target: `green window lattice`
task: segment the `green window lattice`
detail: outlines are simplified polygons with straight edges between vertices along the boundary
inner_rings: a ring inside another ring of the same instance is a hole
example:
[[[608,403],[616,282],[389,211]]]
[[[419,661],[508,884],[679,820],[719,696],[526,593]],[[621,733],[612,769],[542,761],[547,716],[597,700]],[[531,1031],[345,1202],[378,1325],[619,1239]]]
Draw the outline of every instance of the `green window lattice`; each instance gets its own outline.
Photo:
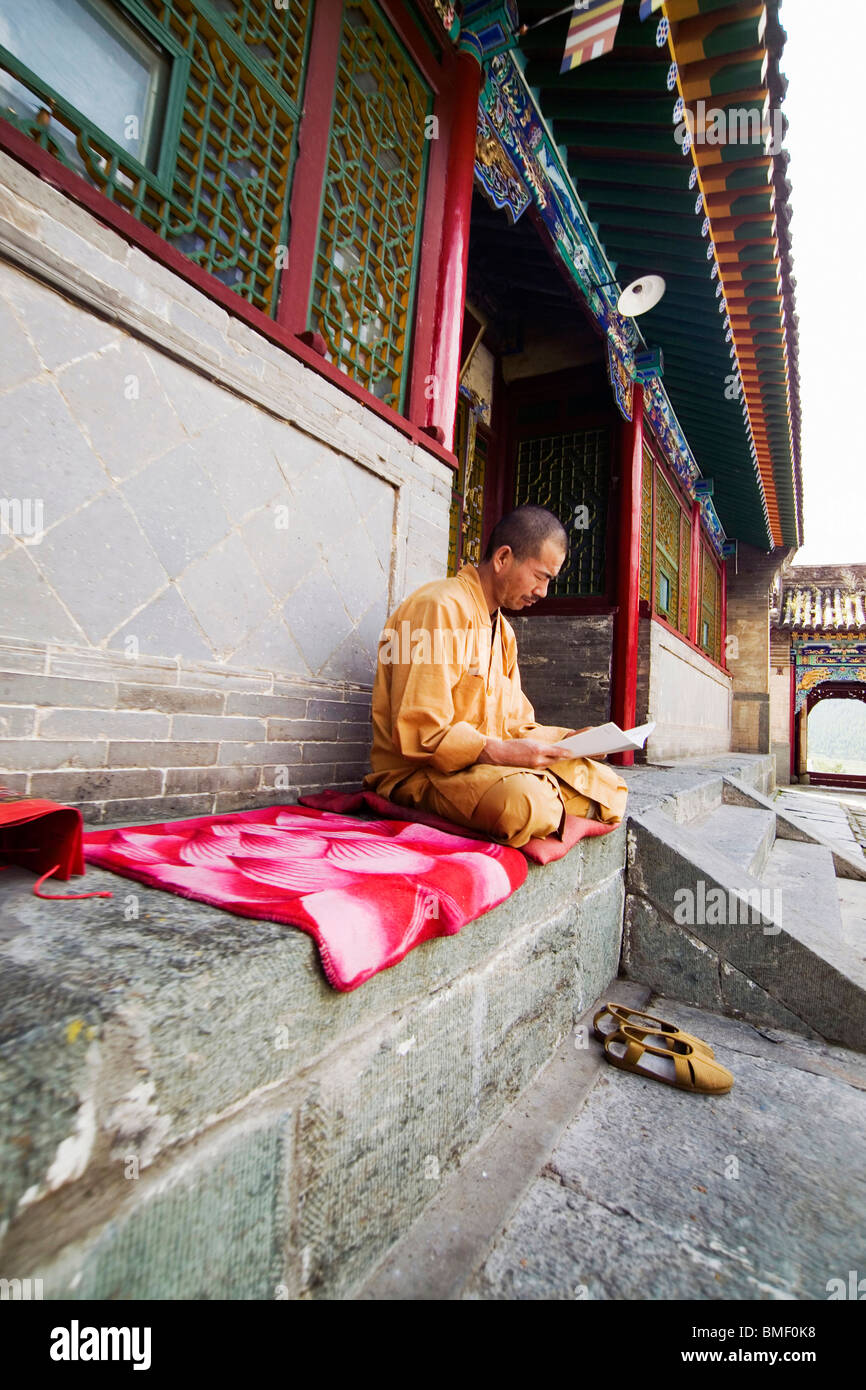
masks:
[[[35,106],[3,100],[0,114],[144,224],[254,306],[273,315],[283,261],[278,250],[287,243],[287,210],[311,7],[308,0],[290,0],[286,8],[242,0],[125,0],[110,7],[139,34],[171,72],[160,115],[159,155],[147,167],[9,51],[0,46],[0,74],[10,75],[3,87],[37,98]]]
[[[653,483],[654,465],[652,457],[648,451],[644,451],[643,458],[641,508],[640,565],[639,598],[649,601],[651,597],[652,579],[653,515]]]
[[[690,540],[690,525],[673,491],[656,470],[655,483],[655,550],[656,582],[655,611],[684,635],[688,635]]]
[[[345,6],[311,306],[311,327],[323,335],[333,361],[381,400],[402,409],[407,342],[417,260],[427,156],[426,119],[432,110],[432,95],[373,0],[351,0]]]
[[[518,446],[514,507],[530,503],[548,508],[561,520],[569,536],[569,554],[559,574],[548,590],[548,597],[564,597],[602,595],[606,592],[606,548],[610,478],[610,437],[607,429],[591,429],[520,441]]]
[[[698,639],[700,645],[713,660],[721,663],[721,578],[718,570],[702,544],[701,549],[701,590],[700,615]]]

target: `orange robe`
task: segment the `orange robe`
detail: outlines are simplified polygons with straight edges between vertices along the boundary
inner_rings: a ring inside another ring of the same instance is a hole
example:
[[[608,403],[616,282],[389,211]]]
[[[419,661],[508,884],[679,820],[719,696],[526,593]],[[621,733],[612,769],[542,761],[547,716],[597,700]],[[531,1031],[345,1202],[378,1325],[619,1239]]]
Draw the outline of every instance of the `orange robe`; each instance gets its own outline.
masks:
[[[601,820],[618,823],[624,813],[628,788],[613,768],[587,758],[565,758],[542,770],[505,767],[477,762],[487,735],[500,739],[527,738],[554,744],[571,732],[567,727],[539,725],[520,685],[515,633],[500,611],[492,634],[492,621],[475,566],[465,565],[456,577],[427,583],[402,602],[390,618],[380,641],[372,707],[373,742],[367,786],[400,805],[425,809],[462,825],[478,829],[515,846],[561,830],[565,812],[582,815],[597,801]]]

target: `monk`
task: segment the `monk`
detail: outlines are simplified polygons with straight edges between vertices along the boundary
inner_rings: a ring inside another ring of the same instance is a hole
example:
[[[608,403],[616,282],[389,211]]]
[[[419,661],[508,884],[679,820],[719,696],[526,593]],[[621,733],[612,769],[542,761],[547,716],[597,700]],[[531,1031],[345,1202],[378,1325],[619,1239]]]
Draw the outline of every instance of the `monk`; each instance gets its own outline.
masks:
[[[614,769],[556,746],[576,730],[538,724],[520,685],[515,634],[500,610],[523,611],[545,595],[567,556],[567,535],[558,518],[544,508],[524,505],[498,521],[480,565],[465,564],[456,576],[425,584],[403,601],[392,615],[380,641],[372,707],[373,743],[366,786],[399,805],[425,810],[518,848],[534,837],[561,835],[566,813],[618,824],[626,810],[627,786]]]

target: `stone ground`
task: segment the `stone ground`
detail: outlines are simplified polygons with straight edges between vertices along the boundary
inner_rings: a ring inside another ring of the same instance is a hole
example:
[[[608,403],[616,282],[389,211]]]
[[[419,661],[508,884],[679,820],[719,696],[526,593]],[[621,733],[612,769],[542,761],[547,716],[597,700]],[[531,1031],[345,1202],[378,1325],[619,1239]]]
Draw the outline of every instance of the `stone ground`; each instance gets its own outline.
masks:
[[[857,858],[862,850],[866,854],[866,792],[806,786],[784,786],[777,791],[776,797],[779,807],[813,833],[833,842],[838,848]]]
[[[866,1055],[651,997],[645,1007],[706,1039],[736,1079],[727,1096],[700,1097],[608,1066],[594,1037],[582,1049],[580,1036],[568,1039],[550,1065],[473,1159],[465,1164],[361,1291],[360,1298],[499,1300],[827,1300],[827,1281],[866,1269],[866,1176],[861,1159],[866,1141]],[[610,990],[612,998],[634,1005],[648,997],[641,987],[617,980]]]
[[[819,836],[854,859],[866,854],[866,792],[829,788],[785,786],[776,793],[776,801],[783,810],[806,829]],[[837,878],[836,883],[841,911],[844,936],[866,960],[866,881]]]

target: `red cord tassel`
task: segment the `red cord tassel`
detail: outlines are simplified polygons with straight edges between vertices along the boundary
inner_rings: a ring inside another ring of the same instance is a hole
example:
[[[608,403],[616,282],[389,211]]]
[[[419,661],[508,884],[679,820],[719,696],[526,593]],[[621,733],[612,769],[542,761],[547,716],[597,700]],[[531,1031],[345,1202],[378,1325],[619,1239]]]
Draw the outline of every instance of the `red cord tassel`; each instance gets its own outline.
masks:
[[[66,894],[52,895],[39,892],[41,885],[57,871],[60,866],[56,864],[53,868],[39,878],[33,889],[33,894],[41,899],[52,900],[73,900],[93,898],[97,897],[110,898],[114,896],[112,891],[102,891],[77,894]]]

